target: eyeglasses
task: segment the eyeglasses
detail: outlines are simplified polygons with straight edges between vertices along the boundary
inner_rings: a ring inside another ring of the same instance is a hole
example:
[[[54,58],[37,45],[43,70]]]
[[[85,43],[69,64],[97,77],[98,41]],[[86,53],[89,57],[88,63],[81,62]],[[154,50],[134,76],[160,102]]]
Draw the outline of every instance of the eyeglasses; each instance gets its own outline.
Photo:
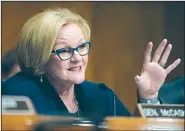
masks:
[[[78,52],[80,56],[84,56],[88,54],[90,50],[91,46],[91,42],[86,42],[81,44],[75,48],[68,47],[66,48],[56,49],[58,50],[51,50],[53,51],[50,53],[55,54],[62,60],[67,60],[71,58],[74,54],[74,51],[77,51]]]

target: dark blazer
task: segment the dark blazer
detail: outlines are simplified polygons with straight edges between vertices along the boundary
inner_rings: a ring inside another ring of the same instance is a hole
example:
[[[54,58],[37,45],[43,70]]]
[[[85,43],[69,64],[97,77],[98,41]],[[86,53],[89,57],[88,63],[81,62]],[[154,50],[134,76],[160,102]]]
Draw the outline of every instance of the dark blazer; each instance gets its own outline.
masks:
[[[159,98],[161,103],[166,104],[184,104],[184,77],[180,77],[176,78],[176,79],[166,83],[160,88],[159,93]]]
[[[3,84],[2,95],[7,95],[26,96],[30,98],[34,106],[36,111],[38,114],[49,115],[78,115],[76,114],[70,114],[67,109],[63,102],[55,90],[51,85],[46,79],[43,79],[43,83],[40,82],[40,77],[27,75],[22,72],[20,72],[14,76],[9,79]],[[104,118],[104,117],[116,115],[117,116],[131,116],[131,114],[121,102],[111,89],[110,89],[104,84],[99,84],[86,81],[85,81],[81,84],[75,85],[75,92],[76,98],[78,102],[80,114],[80,117],[96,119]]]
[[[167,82],[164,84],[162,86],[159,91],[158,97],[161,104],[184,104],[184,77],[179,77],[171,81]],[[140,103],[138,90],[137,89],[138,103]]]

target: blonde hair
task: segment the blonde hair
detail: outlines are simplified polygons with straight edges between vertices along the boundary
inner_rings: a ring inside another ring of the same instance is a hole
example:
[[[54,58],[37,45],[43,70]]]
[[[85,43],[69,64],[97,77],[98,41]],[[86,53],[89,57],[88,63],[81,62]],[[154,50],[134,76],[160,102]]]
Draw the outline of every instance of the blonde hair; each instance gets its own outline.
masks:
[[[42,68],[46,65],[50,58],[53,47],[57,37],[58,33],[62,26],[63,26],[69,23],[73,23],[77,24],[82,31],[84,35],[86,41],[90,41],[90,29],[88,24],[86,20],[85,20],[79,15],[67,9],[56,8],[54,9],[48,9],[38,14],[37,14],[28,20],[24,25],[19,35],[19,39],[17,43],[18,60],[22,71],[36,75],[39,75],[44,73]]]

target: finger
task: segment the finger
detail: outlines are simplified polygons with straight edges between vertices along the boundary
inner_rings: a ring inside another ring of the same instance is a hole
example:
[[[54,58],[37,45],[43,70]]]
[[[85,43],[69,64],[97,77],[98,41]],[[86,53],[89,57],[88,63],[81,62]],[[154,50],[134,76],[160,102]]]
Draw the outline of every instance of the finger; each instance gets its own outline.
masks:
[[[166,73],[168,74],[180,64],[181,60],[182,59],[178,59],[174,62],[172,63],[174,64],[169,65],[166,69]]]
[[[164,49],[166,45],[167,41],[165,38],[160,44],[155,53],[153,58],[152,62],[156,62],[156,64],[159,60]]]
[[[150,62],[151,60],[151,55],[153,44],[152,42],[149,42],[145,50],[144,54],[144,58],[143,62],[142,73],[144,69],[144,65]]]
[[[144,64],[149,63],[151,59],[151,55],[153,44],[152,42],[149,42],[144,53]]]
[[[165,50],[165,51],[161,59],[160,60],[159,64],[161,65],[165,65],[169,56],[170,53],[172,49],[172,45],[170,43]]]

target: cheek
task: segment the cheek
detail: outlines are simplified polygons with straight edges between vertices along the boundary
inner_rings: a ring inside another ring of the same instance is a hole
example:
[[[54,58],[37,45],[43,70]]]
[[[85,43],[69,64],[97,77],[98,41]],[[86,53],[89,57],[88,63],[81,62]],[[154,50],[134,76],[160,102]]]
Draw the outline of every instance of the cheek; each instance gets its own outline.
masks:
[[[66,61],[62,61],[59,57],[55,55],[55,56],[52,57],[50,61],[50,64],[53,65],[51,66],[56,68],[57,67],[63,67],[64,66]]]
[[[53,63],[58,63],[63,61],[56,55],[55,55],[53,56],[52,56],[50,60],[52,64]]]
[[[88,55],[82,57],[83,63],[87,65],[88,61]]]
[[[49,62],[46,69],[46,72],[54,73],[55,72],[56,73],[62,70],[65,70],[67,66],[65,65],[67,65],[66,62],[68,61],[63,61],[56,57],[52,57]]]
[[[56,71],[56,73],[60,71],[63,71],[67,69],[67,64],[68,66],[67,62],[68,63],[67,61],[63,61],[59,60],[61,61],[56,61],[52,63],[53,67],[52,65],[54,71],[55,69]]]

